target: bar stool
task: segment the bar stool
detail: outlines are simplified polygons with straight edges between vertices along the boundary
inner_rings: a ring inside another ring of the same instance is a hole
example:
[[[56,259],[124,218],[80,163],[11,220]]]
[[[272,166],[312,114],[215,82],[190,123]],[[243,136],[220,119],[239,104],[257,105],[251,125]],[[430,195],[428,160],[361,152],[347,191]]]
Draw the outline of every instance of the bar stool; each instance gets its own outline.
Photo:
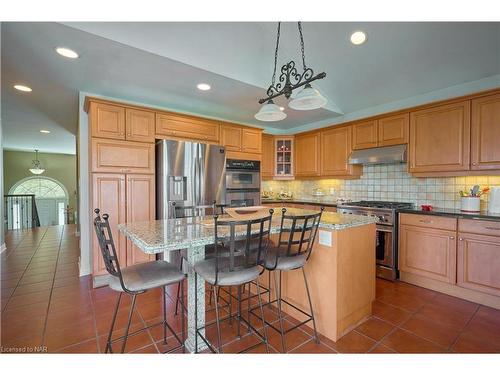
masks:
[[[216,318],[215,323],[210,323],[201,328],[197,326],[199,312],[195,309],[195,347],[198,348],[198,338],[199,336],[213,353],[222,353],[220,322],[232,318],[231,312],[227,317],[220,319],[218,301],[219,287],[238,287],[238,337],[241,337],[240,333],[242,320],[252,332],[253,331],[262,341],[248,347],[239,352],[244,352],[264,343],[268,353],[269,349],[266,324],[264,319],[263,306],[260,290],[259,276],[263,273],[262,266],[265,262],[269,240],[273,210],[271,209],[268,216],[250,220],[218,220],[218,216],[214,217],[214,228],[215,258],[200,261],[194,265],[196,284],[198,276],[203,278],[211,287],[215,297],[215,310]],[[263,326],[263,335],[251,325],[249,317],[245,319],[241,313],[241,287],[253,281],[257,284],[258,303],[260,310],[260,316]],[[217,326],[217,349],[199,332],[214,324]],[[195,297],[195,307],[199,306]]]
[[[164,343],[167,344],[167,329],[173,334],[179,345],[167,352],[174,351],[182,347],[184,352],[185,333],[184,316],[181,320],[181,339],[168,323],[166,317],[166,308],[165,287],[177,283],[183,288],[183,282],[185,276],[177,267],[166,261],[160,260],[143,263],[123,268],[120,267],[117,254],[110,227],[108,214],[103,214],[101,219],[100,211],[97,207],[94,211],[96,215],[94,222],[94,227],[105,266],[107,271],[111,275],[109,286],[112,290],[119,292],[119,294],[106,344],[105,353],[113,353],[112,344],[115,342],[123,339],[121,353],[124,353],[128,337],[136,334],[146,329],[162,324],[163,326]],[[162,287],[163,301],[163,321],[143,328],[129,334],[133,311],[135,307],[137,295],[142,294],[149,290]],[[123,293],[129,294],[132,298],[126,329],[124,335],[112,340],[112,335],[121,299]]]
[[[308,284],[306,274],[304,267],[312,252],[314,242],[324,208],[322,206],[320,212],[314,214],[302,215],[286,215],[286,208],[282,208],[281,227],[278,242],[276,247],[271,247],[268,252],[264,267],[268,272],[273,274],[274,284],[276,299],[268,302],[265,305],[277,304],[279,317],[279,329],[270,323],[269,326],[280,333],[283,352],[286,352],[285,334],[310,321],[313,321],[314,336],[315,342],[319,344],[319,337],[317,333],[313,308]],[[301,269],[303,276],[310,310],[310,314],[282,298],[281,293],[281,285],[282,271],[289,271]],[[282,303],[285,303],[309,318],[286,330],[284,329],[283,320]],[[278,280],[278,271],[279,273],[279,283]]]

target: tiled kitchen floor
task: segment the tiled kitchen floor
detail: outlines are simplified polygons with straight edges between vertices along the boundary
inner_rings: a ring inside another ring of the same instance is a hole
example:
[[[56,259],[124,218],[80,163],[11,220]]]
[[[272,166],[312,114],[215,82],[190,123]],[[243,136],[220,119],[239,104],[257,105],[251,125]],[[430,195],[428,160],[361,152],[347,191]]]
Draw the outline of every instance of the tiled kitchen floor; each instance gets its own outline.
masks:
[[[74,353],[98,353],[104,351],[106,333],[108,329],[117,294],[108,288],[92,289],[90,277],[78,278],[78,248],[73,225],[37,229],[32,231],[9,232],[6,239],[8,250],[1,255],[1,347],[5,351],[13,347],[46,347],[47,352]],[[311,330],[306,328],[293,331],[287,335],[287,351],[294,353],[427,353],[460,352],[500,353],[500,311],[400,282],[390,282],[377,279],[377,298],[373,305],[373,317],[337,342],[322,338],[321,344],[315,344],[311,338]],[[129,338],[126,351],[138,353],[159,353],[175,345],[173,338],[169,338],[166,347],[162,342],[162,331],[159,326]],[[162,311],[159,291],[152,291],[138,297],[137,309],[133,317],[133,330],[159,321]],[[224,352],[235,352],[256,340],[255,336],[249,335],[240,340],[236,339],[236,324],[229,326],[226,321],[223,326]],[[129,299],[124,297],[126,302],[118,314],[117,329],[124,329],[128,311]],[[167,312],[171,324],[176,330],[180,331],[180,320],[173,315],[174,299],[170,298]],[[281,351],[279,334],[269,328],[269,333],[272,353]],[[264,309],[268,320],[276,320],[276,314],[270,309]],[[207,330],[208,338],[214,338],[214,327]],[[262,344],[252,352],[265,352]],[[170,297],[175,295],[176,288],[169,290]],[[208,314],[208,320],[214,316],[213,312]]]

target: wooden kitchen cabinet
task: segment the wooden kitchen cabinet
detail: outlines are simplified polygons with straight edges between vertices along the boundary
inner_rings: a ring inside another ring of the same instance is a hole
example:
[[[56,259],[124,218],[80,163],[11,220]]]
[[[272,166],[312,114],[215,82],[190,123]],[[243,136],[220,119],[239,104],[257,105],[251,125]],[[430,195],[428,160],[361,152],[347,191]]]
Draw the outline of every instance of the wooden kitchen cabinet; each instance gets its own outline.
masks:
[[[125,132],[125,108],[123,107],[97,102],[91,102],[89,109],[89,117],[91,133],[92,137],[106,138],[122,140],[126,139]]]
[[[500,94],[497,94],[472,100],[471,117],[471,170],[491,170],[493,169],[500,170]]]
[[[274,175],[274,167],[275,163],[274,159],[275,151],[275,140],[274,136],[267,134],[262,134],[262,149],[261,172],[261,177],[264,179],[271,179]]]
[[[234,159],[240,159],[259,160],[261,159],[262,145],[262,131],[257,129],[253,129],[233,124],[223,123],[220,128],[220,144],[226,147],[227,158]]]
[[[126,240],[124,236],[120,234],[117,228],[117,224],[126,223],[126,189],[125,174],[96,173],[92,173],[92,206],[91,225],[93,257],[93,276],[102,275],[107,273],[94,229],[93,224],[94,215],[93,210],[98,207],[101,211],[101,215],[105,213],[109,215],[110,226],[120,264],[127,265],[126,248]]]
[[[220,139],[221,145],[225,146],[226,151],[235,151],[239,152],[242,148],[242,131],[241,127],[230,125],[222,124],[220,132],[221,132]]]
[[[456,232],[452,231],[413,226],[402,224],[399,228],[399,269],[405,272],[452,284],[456,283]]]
[[[404,144],[408,144],[409,122],[409,113],[408,113],[385,117],[378,119],[378,146],[380,147]]]
[[[260,130],[255,130],[244,128],[242,130],[241,151],[248,153],[256,153],[260,154],[262,150],[262,142],[261,140],[262,134]]]
[[[168,136],[177,138],[201,140],[211,142],[218,142],[219,140],[220,127],[218,122],[212,120],[191,116],[173,113],[162,112],[160,113],[156,113],[156,134],[164,136]]]
[[[470,101],[462,101],[455,103],[433,107],[410,113],[409,172],[414,173],[448,171],[469,171],[470,151]]]
[[[351,140],[351,136],[352,128],[348,126],[335,128],[321,132],[321,176],[336,176],[343,177],[360,175],[361,173],[362,167],[358,165],[351,165],[347,162],[352,151]]]
[[[155,174],[155,145],[151,143],[124,141],[93,138],[91,142],[91,147],[92,153],[91,157],[92,161],[92,172],[136,173]]]
[[[320,132],[310,132],[312,133],[298,134],[294,137],[295,157],[295,176],[309,177],[320,176],[321,172],[320,165]]]
[[[354,150],[372,148],[378,146],[378,125],[377,120],[372,120],[370,121],[360,122],[352,125],[352,147]]]
[[[155,210],[155,175],[127,174],[126,177],[126,222],[129,223],[143,221],[154,221],[156,217]],[[155,260],[155,255],[147,254],[142,251],[138,248],[129,240],[127,240],[127,266],[145,262]]]
[[[153,112],[134,109],[130,108],[126,108],[125,112],[126,120],[126,139],[132,141],[142,142],[146,142],[155,143],[155,113]]]

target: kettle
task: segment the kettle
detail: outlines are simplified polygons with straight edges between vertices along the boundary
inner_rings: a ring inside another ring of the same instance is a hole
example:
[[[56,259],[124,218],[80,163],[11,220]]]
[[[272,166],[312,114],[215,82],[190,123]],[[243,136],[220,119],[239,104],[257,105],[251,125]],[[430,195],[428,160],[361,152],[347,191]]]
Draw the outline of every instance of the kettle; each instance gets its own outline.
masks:
[[[488,212],[491,213],[500,214],[500,187],[498,186],[496,187],[491,187],[491,190],[489,191],[489,195]]]

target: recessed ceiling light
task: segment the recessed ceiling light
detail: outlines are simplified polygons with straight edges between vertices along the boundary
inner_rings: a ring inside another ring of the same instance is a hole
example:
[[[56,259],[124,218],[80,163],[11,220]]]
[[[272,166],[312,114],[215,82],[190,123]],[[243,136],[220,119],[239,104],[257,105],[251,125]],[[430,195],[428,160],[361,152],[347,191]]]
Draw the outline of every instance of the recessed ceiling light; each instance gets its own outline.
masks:
[[[73,59],[75,59],[79,57],[78,53],[70,49],[63,47],[58,47],[54,50],[56,50],[56,52],[62,56]]]
[[[282,111],[284,111],[285,108],[281,106],[278,108]]]
[[[197,86],[198,89],[202,91],[207,91],[211,89],[211,86],[209,84],[205,83],[199,83]]]
[[[30,92],[33,90],[29,87],[24,85],[16,84],[16,85],[12,86],[16,89],[20,91],[26,92]]]
[[[39,131],[41,132],[40,133],[48,134],[51,132],[48,130],[43,129]]]
[[[353,33],[350,38],[351,42],[355,45],[359,45],[363,44],[366,40],[366,34],[362,31],[357,31]]]

